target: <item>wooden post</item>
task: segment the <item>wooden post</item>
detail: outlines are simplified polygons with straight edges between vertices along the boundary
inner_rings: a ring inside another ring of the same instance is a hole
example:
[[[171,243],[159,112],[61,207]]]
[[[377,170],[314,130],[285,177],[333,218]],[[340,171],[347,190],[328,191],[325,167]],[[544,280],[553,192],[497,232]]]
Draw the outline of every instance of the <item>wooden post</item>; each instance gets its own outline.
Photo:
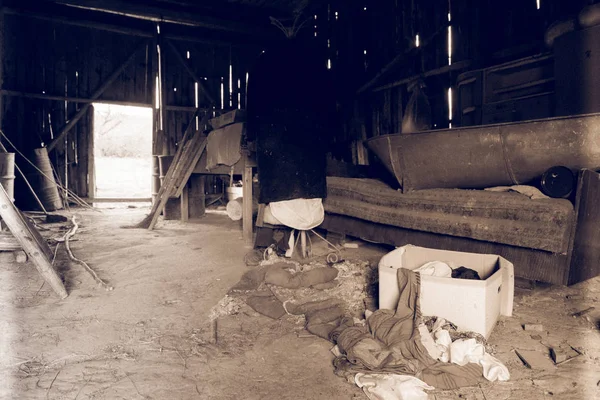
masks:
[[[173,153],[171,147],[170,132],[167,131],[167,112],[166,105],[167,101],[166,76],[166,72],[165,41],[160,34],[157,36],[158,50],[158,63],[159,81],[160,117],[159,128],[162,133],[162,155],[172,155]]]
[[[0,0],[0,91],[3,87],[4,67],[4,26],[5,28],[4,17],[5,13],[4,6],[4,1]],[[3,128],[3,123],[4,105],[3,98],[4,97],[0,96],[0,130],[4,129]]]
[[[180,206],[181,222],[188,222],[189,218],[189,192],[187,183],[188,182],[184,183],[182,193],[180,197]]]
[[[95,135],[94,114],[93,105],[91,111],[88,116],[88,134],[87,149],[86,149],[88,157],[87,171],[88,195],[89,198],[95,198],[96,196],[95,164],[95,156],[94,149]]]
[[[252,181],[253,171],[251,165],[250,167],[247,162],[245,164],[243,178],[243,235],[245,248],[253,248],[253,225],[252,227],[253,211],[252,207],[253,201],[253,192]],[[244,155],[246,162],[248,156]]]
[[[148,40],[143,40],[135,49],[129,57],[117,68],[111,74],[101,86],[97,88],[95,92],[91,95],[90,100],[97,100],[102,94],[117,78],[129,64],[140,50],[146,46]],[[86,103],[80,108],[60,131],[52,142],[48,146],[48,152],[50,152],[62,139],[69,131],[86,113],[91,104],[92,103]]]
[[[34,263],[38,271],[45,280],[62,299],[66,298],[68,295],[62,281],[50,262],[48,255],[52,253],[47,244],[35,229],[30,226],[25,218],[20,212],[12,203],[4,188],[0,186],[0,215],[12,233],[28,256]]]
[[[303,230],[301,230],[298,235],[300,240],[301,252],[301,256],[302,258],[306,258],[308,253],[307,254],[306,238],[307,232]]]

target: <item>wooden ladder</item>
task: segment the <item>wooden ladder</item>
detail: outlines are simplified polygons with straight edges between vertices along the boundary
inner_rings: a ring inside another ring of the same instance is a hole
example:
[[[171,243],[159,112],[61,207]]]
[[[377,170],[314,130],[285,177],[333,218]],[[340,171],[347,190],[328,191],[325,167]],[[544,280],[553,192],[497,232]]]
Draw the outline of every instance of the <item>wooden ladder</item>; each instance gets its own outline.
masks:
[[[153,230],[160,214],[163,210],[169,198],[181,196],[189,178],[193,172],[198,161],[206,148],[207,140],[207,136],[200,132],[192,132],[191,128],[194,124],[198,109],[190,121],[169,169],[158,192],[156,200],[151,209],[150,214],[134,227]],[[200,122],[199,126],[202,127],[206,124],[209,118],[209,114],[207,111]]]
[[[45,280],[62,299],[66,298],[68,294],[60,277],[54,269],[50,260],[52,259],[52,251],[44,239],[33,225],[28,220],[16,207],[12,202],[6,191],[2,185],[0,185],[0,216],[20,246],[34,264],[36,268]]]

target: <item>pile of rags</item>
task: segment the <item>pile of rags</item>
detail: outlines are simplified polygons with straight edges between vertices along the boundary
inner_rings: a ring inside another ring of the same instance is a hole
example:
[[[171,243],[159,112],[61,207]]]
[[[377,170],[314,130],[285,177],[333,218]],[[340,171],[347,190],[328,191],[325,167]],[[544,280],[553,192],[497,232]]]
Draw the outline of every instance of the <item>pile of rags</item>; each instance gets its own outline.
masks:
[[[294,272],[289,269],[296,266],[290,263],[282,262],[257,267],[246,272],[235,286],[231,288],[229,294],[234,295],[244,294],[245,302],[253,309],[259,313],[274,319],[278,319],[286,314],[286,309],[281,301],[273,294],[268,285],[273,285],[291,289],[295,289],[312,287],[317,289],[322,288],[329,288],[328,284],[336,278],[338,274],[338,270],[332,267],[317,267],[306,271]]]
[[[352,318],[343,315],[343,308],[336,300],[314,303],[306,303],[288,310],[291,314],[304,313],[307,321],[306,327],[309,332],[336,343],[341,354],[333,362],[338,375],[346,375],[360,373],[388,373],[413,376],[423,381],[428,385],[441,389],[454,389],[479,383],[483,380],[483,370],[481,364],[469,363],[462,365],[445,363],[433,358],[423,344],[419,327],[422,319],[419,308],[420,275],[407,269],[398,269],[398,286],[400,290],[400,297],[395,311],[382,309],[375,311],[367,320],[365,325],[356,324]]]

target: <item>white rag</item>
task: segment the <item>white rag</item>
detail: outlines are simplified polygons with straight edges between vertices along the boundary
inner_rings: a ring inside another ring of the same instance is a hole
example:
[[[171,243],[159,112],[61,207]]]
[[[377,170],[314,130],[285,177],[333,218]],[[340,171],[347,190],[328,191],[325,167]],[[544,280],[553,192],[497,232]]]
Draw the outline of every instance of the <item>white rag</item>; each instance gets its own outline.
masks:
[[[549,199],[550,197],[545,195],[538,189],[532,186],[522,185],[515,185],[511,186],[500,186],[483,189],[487,191],[498,192],[506,192],[513,191],[528,196],[531,200],[544,199]]]
[[[447,263],[439,261],[433,261],[427,263],[416,269],[414,271],[424,275],[439,277],[452,277],[452,269]]]
[[[322,223],[324,219],[324,210],[321,198],[305,199],[304,198],[295,199],[269,203],[268,208],[273,217],[281,224],[300,230],[309,230],[314,228]],[[269,221],[265,218],[265,222],[277,224]]]
[[[418,328],[420,336],[421,342],[430,355],[434,359],[439,359],[442,354],[442,352],[436,343],[431,334],[428,330],[425,324],[421,323]]]
[[[435,388],[428,385],[424,382],[413,376],[392,374],[371,374],[357,373],[355,376],[355,382],[359,388],[362,388],[364,392],[370,400],[427,400],[428,396],[424,390],[432,390]]]
[[[450,348],[452,344],[452,340],[450,335],[448,331],[443,329],[435,330],[434,333],[436,346],[441,354],[436,358],[440,361],[445,362],[450,362]]]
[[[477,343],[475,339],[458,339],[451,344],[450,349],[450,356],[451,362],[463,366],[470,362],[482,365],[483,369],[483,376],[488,380],[493,382],[497,380],[506,381],[510,378],[510,374],[506,366],[496,358],[485,352],[485,347],[481,344]]]

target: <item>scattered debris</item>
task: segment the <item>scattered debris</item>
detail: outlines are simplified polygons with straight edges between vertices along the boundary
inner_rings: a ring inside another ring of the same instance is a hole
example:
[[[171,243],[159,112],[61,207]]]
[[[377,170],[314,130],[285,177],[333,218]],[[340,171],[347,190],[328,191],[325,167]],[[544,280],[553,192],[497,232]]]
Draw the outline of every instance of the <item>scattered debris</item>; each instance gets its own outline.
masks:
[[[530,337],[534,340],[542,341],[540,340],[542,340],[542,336],[538,335],[532,335]]]
[[[570,294],[565,297],[569,300],[583,300],[584,298],[585,297],[579,294]]]
[[[372,286],[376,284],[378,276],[377,270],[370,268],[369,262],[359,261],[343,261],[336,264],[334,268],[338,270],[338,277],[331,282],[337,283],[334,287],[319,289],[312,287],[293,289],[284,288],[275,285],[271,286],[272,291],[279,300],[296,304],[301,304],[310,301],[320,301],[332,298],[343,299],[346,305],[346,308],[350,315],[362,318],[365,310],[363,299],[370,296],[374,293]],[[304,272],[323,267],[322,262],[314,261],[309,264],[297,266],[298,270]],[[269,260],[261,264],[265,265],[277,262],[276,260]]]
[[[100,278],[92,268],[85,262],[75,257],[70,248],[69,243],[69,239],[74,236],[77,231],[79,227],[76,221],[75,215],[72,218],[73,227],[65,234],[64,239],[65,245],[69,258],[73,261],[78,263],[83,266],[86,270],[94,279],[97,283],[103,287],[108,291],[112,291],[113,287],[108,284]]]
[[[538,351],[526,350],[516,350],[515,348],[515,353],[524,364],[528,368],[536,370],[546,370],[554,368],[554,365],[548,357],[549,356],[543,354]]]
[[[594,310],[595,310],[595,307],[592,306],[580,311],[576,312],[572,314],[571,313],[572,317],[580,317],[585,315]]]
[[[538,331],[543,332],[544,330],[543,325],[541,324],[525,324],[524,323],[523,328],[525,331]]]
[[[536,281],[518,277],[515,277],[514,280],[515,288],[518,288],[528,290],[534,290],[536,287]]]
[[[558,365],[568,361],[582,354],[570,345],[565,347],[558,347],[550,349],[550,355],[555,364]]]
[[[234,315],[239,313],[241,308],[246,306],[243,300],[227,295],[226,295],[209,311],[209,320],[211,321],[215,320],[221,316]]]
[[[356,249],[360,247],[361,243],[357,242],[347,242],[343,244],[344,249],[345,248],[352,249]]]

